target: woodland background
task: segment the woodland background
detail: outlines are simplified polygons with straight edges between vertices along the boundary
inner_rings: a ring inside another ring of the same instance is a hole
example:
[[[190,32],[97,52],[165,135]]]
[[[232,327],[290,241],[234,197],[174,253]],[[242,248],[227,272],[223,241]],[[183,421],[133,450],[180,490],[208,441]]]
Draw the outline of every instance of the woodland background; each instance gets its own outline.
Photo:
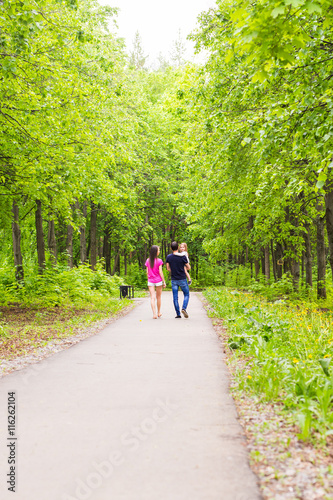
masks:
[[[0,192],[1,214],[1,282],[4,292],[12,284],[12,294],[27,287],[31,278],[53,268],[58,271],[87,263],[94,270],[98,261],[107,274],[127,276],[126,280],[140,287],[145,285],[143,269],[149,246],[154,243],[161,246],[162,258],[168,253],[170,240],[179,239],[188,243],[196,286],[233,283],[246,286],[263,275],[269,285],[287,292],[316,293],[319,298],[325,298],[331,285],[331,269],[333,265],[332,102],[332,9],[328,1],[308,2],[302,0],[270,1],[254,3],[217,2],[217,8],[202,14],[200,29],[192,35],[198,50],[204,48],[210,53],[205,66],[195,66],[183,61],[181,39],[176,43],[172,62],[161,58],[159,70],[146,70],[144,53],[138,33],[130,57],[125,53],[123,43],[109,28],[117,9],[101,6],[94,0],[5,1],[0,2],[1,30]]]
[[[215,8],[201,14],[199,27],[191,36],[198,51],[206,49],[206,64],[196,65],[184,61],[182,41],[177,39],[170,62],[161,56],[158,70],[147,69],[145,52],[138,33],[129,55],[112,24],[117,9],[101,6],[94,0],[0,0],[0,338],[0,358],[11,359],[76,332],[84,316],[86,323],[118,312],[123,306],[117,298],[119,284],[133,284],[137,290],[146,288],[145,261],[151,244],[159,244],[164,261],[172,240],[187,241],[194,289],[204,289],[212,314],[227,327],[226,342],[234,365],[234,378],[242,399],[245,392],[271,404],[275,411],[292,421],[292,434],[322,447],[322,462],[327,468],[319,474],[328,494],[332,489],[332,469],[326,463],[333,441],[333,378],[331,365],[333,340],[333,9],[330,0],[218,0]]]

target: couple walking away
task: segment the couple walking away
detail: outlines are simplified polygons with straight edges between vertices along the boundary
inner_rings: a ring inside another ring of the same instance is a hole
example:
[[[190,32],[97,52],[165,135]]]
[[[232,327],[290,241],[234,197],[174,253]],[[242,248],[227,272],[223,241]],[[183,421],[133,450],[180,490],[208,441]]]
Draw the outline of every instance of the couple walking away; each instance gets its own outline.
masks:
[[[169,254],[166,259],[166,266],[168,271],[171,272],[171,281],[173,297],[173,303],[175,308],[177,320],[181,316],[178,299],[178,291],[180,286],[183,293],[184,297],[181,313],[188,319],[187,307],[189,302],[189,284],[191,284],[191,279],[188,271],[190,268],[186,242],[181,244],[178,252],[178,242],[171,242],[172,254]],[[162,287],[166,286],[162,268],[163,264],[162,259],[158,258],[160,251],[159,246],[153,245],[150,249],[149,257],[145,264],[147,269],[148,285],[151,300],[151,304],[154,320],[162,316],[161,311],[161,303]],[[156,302],[157,304],[157,313],[156,310]]]

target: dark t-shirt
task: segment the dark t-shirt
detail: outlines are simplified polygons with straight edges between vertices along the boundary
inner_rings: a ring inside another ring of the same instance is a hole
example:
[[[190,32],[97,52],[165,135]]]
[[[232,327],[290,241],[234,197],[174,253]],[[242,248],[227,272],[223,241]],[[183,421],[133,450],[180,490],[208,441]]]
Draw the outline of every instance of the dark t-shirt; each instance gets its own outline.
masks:
[[[171,270],[171,279],[174,280],[182,280],[186,279],[186,275],[184,270],[184,266],[188,263],[188,259],[185,255],[179,256],[173,254],[169,254],[166,259],[166,263],[169,263]]]

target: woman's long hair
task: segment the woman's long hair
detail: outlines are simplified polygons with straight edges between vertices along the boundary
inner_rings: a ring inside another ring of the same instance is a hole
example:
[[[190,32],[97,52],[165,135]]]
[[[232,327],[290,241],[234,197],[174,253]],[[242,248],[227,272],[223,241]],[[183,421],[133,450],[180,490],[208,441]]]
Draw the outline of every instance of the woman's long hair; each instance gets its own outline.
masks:
[[[155,259],[157,258],[158,248],[160,248],[156,245],[152,245],[149,252],[149,263],[151,268],[153,268],[155,263]]]

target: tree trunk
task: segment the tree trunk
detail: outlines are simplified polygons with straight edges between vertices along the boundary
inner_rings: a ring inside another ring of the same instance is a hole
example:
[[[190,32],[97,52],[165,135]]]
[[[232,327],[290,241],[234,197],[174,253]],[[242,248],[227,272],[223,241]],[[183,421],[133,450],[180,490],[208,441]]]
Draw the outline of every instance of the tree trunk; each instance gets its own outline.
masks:
[[[325,188],[326,193],[325,196],[325,204],[326,210],[325,214],[326,222],[326,227],[328,239],[329,249],[329,262],[331,267],[332,273],[333,278],[333,181],[330,181]]]
[[[264,249],[264,256],[265,270],[265,274],[267,281],[270,279],[270,260],[269,249],[269,245],[266,245]]]
[[[67,263],[70,268],[73,268],[73,235],[74,231],[73,226],[69,225],[67,225],[67,229],[66,246],[67,259]]]
[[[90,230],[88,234],[87,249],[87,261],[90,261]]]
[[[98,240],[98,256],[100,260],[103,256],[104,252],[104,239],[101,235],[100,238]]]
[[[73,243],[74,229],[72,225],[68,225],[67,228],[66,244],[67,262],[69,267],[73,269]],[[79,208],[79,205],[77,201],[75,205],[71,205],[72,216],[74,217],[75,213],[75,210]]]
[[[294,258],[292,260],[292,270],[293,282],[293,286],[295,291],[298,291],[299,287],[300,271],[300,267],[299,260]]]
[[[147,241],[145,241],[144,246],[144,256],[143,263],[145,263],[147,259],[148,251]],[[149,221],[148,215],[146,215],[145,224],[147,225]]]
[[[281,279],[283,274],[283,248],[281,244],[281,243],[278,242],[276,245],[275,257],[276,263],[276,267],[277,279]]]
[[[124,252],[124,275],[127,276],[127,254],[128,253]]]
[[[161,245],[161,259],[165,262],[166,255],[165,257],[164,253],[164,238],[162,238]]]
[[[173,209],[173,213],[171,217],[170,232],[170,236],[171,242],[175,240],[176,229],[175,225],[176,226],[175,220],[176,216],[176,206],[174,206]]]
[[[312,287],[313,283],[312,276],[312,255],[311,246],[310,229],[309,224],[305,226],[306,231],[303,232],[303,236],[305,244],[305,250],[304,261],[305,265],[306,283],[309,287]]]
[[[36,233],[37,245],[38,263],[39,273],[43,273],[45,266],[45,249],[43,229],[42,209],[42,205],[40,200],[36,200],[37,210],[36,208],[35,217]]]
[[[304,277],[305,261],[305,253],[303,249],[302,253],[301,264],[301,276],[302,286],[304,282]]]
[[[195,272],[197,263],[197,258],[196,253],[193,253],[193,255],[191,255],[191,274],[192,272],[193,276],[195,276]]]
[[[260,261],[259,259],[255,259],[254,261],[255,273],[255,278],[257,281],[258,277],[258,276],[260,272]]]
[[[92,203],[91,201],[91,213],[90,234],[90,265],[92,270],[95,270],[96,265],[97,261],[97,208],[93,201]]]
[[[264,251],[262,248],[261,263],[261,272],[264,276],[265,274],[265,258]]]
[[[283,258],[283,266],[284,272],[285,274],[289,273],[292,274],[292,268],[291,259],[289,256]],[[284,255],[288,254],[288,244],[285,242],[284,241],[283,248]]]
[[[119,249],[119,254],[117,266],[116,272],[118,272],[119,277],[121,273],[121,254]]]
[[[54,220],[49,220],[48,225],[48,239],[47,237],[48,244],[48,248],[53,259],[54,266],[57,262],[57,248],[55,232],[55,225]]]
[[[271,239],[271,252],[272,256],[273,270],[274,280],[276,283],[277,279],[277,269],[276,258],[273,246],[273,242]]]
[[[325,275],[326,269],[325,246],[325,238],[323,206],[322,202],[317,202],[317,206],[318,214],[316,219],[317,233],[317,297],[325,299],[326,297]],[[327,220],[327,214],[326,216],[326,222]],[[330,246],[330,252],[332,251]]]
[[[86,227],[87,226],[84,225],[80,226],[80,260],[82,263],[86,262],[87,258],[86,234]],[[83,205],[82,209],[82,213],[85,219],[86,219],[87,215],[87,209],[86,202],[84,202]]]
[[[105,260],[105,264],[106,272],[111,275],[111,253],[110,232],[110,228],[109,221],[105,221],[104,233],[103,252]]]
[[[139,248],[136,253],[137,260],[139,268],[143,267],[142,266],[141,252]]]
[[[18,206],[14,200],[13,202],[12,209],[13,215],[12,228],[13,250],[14,256],[15,274],[17,282],[21,282],[24,280],[24,276],[23,263],[21,249],[21,233],[19,225],[19,210]]]
[[[120,254],[119,248],[115,256],[114,260],[114,264],[113,269],[111,274],[114,275],[116,272],[118,268],[119,258],[119,252]]]

